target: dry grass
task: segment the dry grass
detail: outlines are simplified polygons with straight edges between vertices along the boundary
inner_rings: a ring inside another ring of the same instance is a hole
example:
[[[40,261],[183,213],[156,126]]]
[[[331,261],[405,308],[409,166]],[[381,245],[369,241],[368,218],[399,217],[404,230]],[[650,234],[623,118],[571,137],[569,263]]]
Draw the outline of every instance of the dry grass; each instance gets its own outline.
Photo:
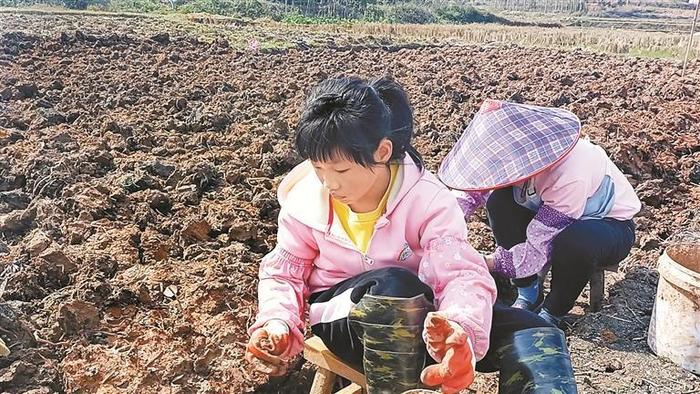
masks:
[[[446,41],[473,44],[488,43],[513,43],[526,46],[565,48],[584,48],[600,52],[646,56],[682,58],[689,39],[689,34],[651,32],[617,29],[583,28],[566,27],[562,28],[516,27],[488,24],[460,25],[395,25],[372,23],[355,23],[357,24],[305,26],[300,28],[307,30],[320,31],[342,34],[382,36],[399,41],[413,40],[420,41]],[[690,58],[700,58],[700,40],[694,40]]]

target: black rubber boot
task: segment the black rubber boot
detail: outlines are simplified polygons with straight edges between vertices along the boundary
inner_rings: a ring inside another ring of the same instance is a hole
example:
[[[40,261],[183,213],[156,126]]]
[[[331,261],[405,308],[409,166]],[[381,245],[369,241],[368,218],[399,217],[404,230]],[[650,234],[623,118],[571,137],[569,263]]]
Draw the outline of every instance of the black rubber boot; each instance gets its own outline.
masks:
[[[553,327],[538,327],[517,331],[505,340],[499,343],[496,351],[500,365],[499,394],[518,394],[522,393],[553,394],[567,394],[578,393],[573,370],[563,331]]]
[[[353,327],[364,345],[363,368],[367,383],[367,394],[386,394],[401,393],[407,390],[418,388],[420,383],[420,375],[426,360],[426,349],[422,337],[423,324],[427,314],[435,309],[423,294],[412,298],[399,298],[366,294],[350,311],[349,318]]]

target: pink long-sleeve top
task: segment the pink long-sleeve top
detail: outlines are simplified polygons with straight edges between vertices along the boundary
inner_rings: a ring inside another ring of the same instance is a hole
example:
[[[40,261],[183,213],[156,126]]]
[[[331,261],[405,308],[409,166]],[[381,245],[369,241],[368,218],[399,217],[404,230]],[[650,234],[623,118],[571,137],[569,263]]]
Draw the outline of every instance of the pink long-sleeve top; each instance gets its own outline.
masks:
[[[535,216],[526,229],[526,241],[508,249],[498,246],[494,254],[494,271],[510,278],[518,278],[527,277],[540,271],[548,263],[554,238],[576,220],[584,220],[610,218],[620,220],[628,220],[641,210],[641,203],[629,181],[611,160],[603,149],[587,140],[581,138],[574,148],[562,161],[540,173],[519,184],[514,185],[513,192],[516,203],[536,212]],[[465,216],[469,216],[480,206],[485,204],[490,192],[465,192],[455,191],[458,202]]]
[[[289,358],[300,352],[303,347],[304,320],[308,296],[369,270],[387,267],[402,267],[413,272],[434,291],[436,311],[465,329],[473,346],[477,359],[483,358],[488,348],[493,306],[496,299],[496,287],[483,258],[466,240],[467,227],[457,201],[447,188],[429,171],[420,168],[407,156],[400,166],[394,186],[391,191],[385,212],[377,222],[366,253],[361,253],[348,237],[330,205],[328,192],[317,178],[309,162],[304,162],[291,171],[279,187],[278,195],[281,207],[276,248],[262,259],[259,275],[259,312],[250,332],[272,319],[281,319],[290,326],[293,339],[291,348],[282,356]],[[311,311],[309,318],[312,325],[323,317]]]

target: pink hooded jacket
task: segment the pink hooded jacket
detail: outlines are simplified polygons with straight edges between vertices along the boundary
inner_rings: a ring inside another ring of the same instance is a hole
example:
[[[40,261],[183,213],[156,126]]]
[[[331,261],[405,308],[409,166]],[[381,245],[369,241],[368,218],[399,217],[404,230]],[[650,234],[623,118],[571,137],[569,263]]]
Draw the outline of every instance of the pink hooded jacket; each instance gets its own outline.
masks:
[[[303,349],[306,304],[309,294],[325,290],[342,281],[369,270],[390,267],[402,267],[413,272],[434,290],[436,310],[445,317],[461,325],[469,336],[477,359],[481,359],[488,349],[493,307],[496,297],[496,286],[481,255],[467,243],[467,225],[455,198],[444,185],[429,171],[420,169],[407,155],[398,171],[395,184],[390,193],[386,211],[378,221],[366,254],[361,253],[350,240],[337,219],[331,206],[329,194],[315,174],[309,161],[301,163],[288,174],[279,187],[278,194],[281,210],[279,215],[277,245],[261,262],[259,277],[259,311],[256,321],[249,330],[250,334],[273,318],[286,321],[291,330],[292,344],[283,357],[291,358]],[[308,318],[312,325],[321,319],[312,310]]]

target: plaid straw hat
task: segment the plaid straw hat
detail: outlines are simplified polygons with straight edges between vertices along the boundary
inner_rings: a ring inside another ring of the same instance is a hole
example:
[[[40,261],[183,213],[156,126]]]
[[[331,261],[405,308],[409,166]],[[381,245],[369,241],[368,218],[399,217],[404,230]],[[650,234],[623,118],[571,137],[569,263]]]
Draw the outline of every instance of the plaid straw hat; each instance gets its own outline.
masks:
[[[438,172],[440,179],[450,188],[469,191],[489,190],[508,186],[531,177],[556,163],[572,150],[579,138],[581,127],[579,118],[569,111],[557,108],[548,108],[487,99],[466,130],[443,161]]]

